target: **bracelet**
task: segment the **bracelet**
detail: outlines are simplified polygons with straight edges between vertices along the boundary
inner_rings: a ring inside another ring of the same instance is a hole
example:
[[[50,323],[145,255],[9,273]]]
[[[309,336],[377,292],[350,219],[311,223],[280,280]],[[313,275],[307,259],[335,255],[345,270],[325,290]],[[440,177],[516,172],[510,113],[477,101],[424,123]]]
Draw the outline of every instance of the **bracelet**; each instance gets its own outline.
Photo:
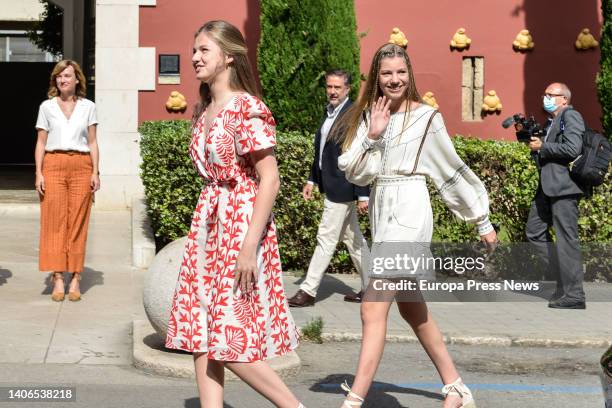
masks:
[[[375,140],[371,140],[370,138],[366,136],[362,143],[362,146],[365,151],[368,152],[374,149],[376,142]]]

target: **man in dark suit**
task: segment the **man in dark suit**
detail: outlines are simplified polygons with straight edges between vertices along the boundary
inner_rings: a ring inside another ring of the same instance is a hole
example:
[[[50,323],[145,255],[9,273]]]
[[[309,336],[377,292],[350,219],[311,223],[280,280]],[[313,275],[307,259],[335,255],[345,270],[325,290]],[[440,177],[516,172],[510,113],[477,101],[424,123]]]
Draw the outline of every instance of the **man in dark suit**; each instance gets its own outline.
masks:
[[[546,88],[543,102],[545,110],[551,114],[545,138],[532,137],[529,147],[534,153],[540,169],[540,182],[529,215],[526,227],[527,238],[531,242],[557,279],[557,287],[548,307],[566,309],[585,309],[585,296],[582,283],[583,279],[582,259],[578,234],[578,202],[584,190],[570,177],[568,165],[582,153],[582,136],[585,130],[585,126],[582,116],[570,106],[571,92],[567,85],[560,83],[553,83]],[[556,235],[556,241],[553,245],[549,229],[553,225]]]
[[[324,208],[317,234],[317,244],[305,279],[297,293],[287,301],[291,307],[313,306],[318,288],[334,253],[338,241],[342,238],[346,245],[354,265],[362,277],[362,290],[365,281],[361,263],[361,250],[364,239],[359,227],[357,213],[367,213],[369,189],[352,184],[347,181],[343,172],[338,167],[338,158],[341,153],[341,145],[327,139],[334,123],[351,105],[348,95],[350,90],[351,78],[349,73],[343,70],[331,70],[326,73],[326,91],[328,102],[324,119],[315,136],[315,152],[309,178],[303,189],[303,196],[306,201],[312,199],[313,184],[317,185],[320,192],[325,194]],[[346,301],[361,302],[361,291],[357,294],[344,296]]]

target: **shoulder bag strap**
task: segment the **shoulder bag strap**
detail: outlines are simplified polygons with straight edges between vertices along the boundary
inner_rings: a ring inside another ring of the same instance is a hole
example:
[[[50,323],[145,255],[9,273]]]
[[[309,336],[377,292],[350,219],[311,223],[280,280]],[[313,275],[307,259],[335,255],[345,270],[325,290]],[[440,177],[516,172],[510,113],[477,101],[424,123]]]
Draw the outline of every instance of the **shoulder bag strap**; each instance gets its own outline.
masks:
[[[420,157],[421,152],[427,135],[431,124],[434,117],[439,112],[438,110],[434,110],[429,119],[427,124],[420,144],[415,161],[414,167],[411,173],[411,175],[415,174],[418,164]]]

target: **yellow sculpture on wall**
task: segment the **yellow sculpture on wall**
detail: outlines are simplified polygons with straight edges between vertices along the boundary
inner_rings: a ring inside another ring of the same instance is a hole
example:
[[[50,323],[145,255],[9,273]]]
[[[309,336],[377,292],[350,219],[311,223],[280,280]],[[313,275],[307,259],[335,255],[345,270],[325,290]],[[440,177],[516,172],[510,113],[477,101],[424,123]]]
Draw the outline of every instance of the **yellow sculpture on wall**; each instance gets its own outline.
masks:
[[[450,43],[451,48],[459,50],[463,50],[469,47],[471,43],[471,39],[467,36],[465,28],[459,28],[453,36]]]
[[[587,50],[593,48],[597,48],[599,44],[595,39],[588,28],[584,28],[578,35],[577,40],[575,44],[576,49],[581,50]]]
[[[394,27],[391,34],[388,42],[391,43],[395,44],[404,48],[406,48],[408,43],[408,41],[406,37],[402,31],[398,28]]]
[[[186,98],[182,94],[177,91],[172,91],[165,105],[167,110],[170,112],[184,112],[187,107],[187,103]]]
[[[433,92],[427,91],[422,98],[422,101],[426,104],[431,106],[435,109],[436,109],[440,108],[434,96]]]
[[[532,37],[528,29],[522,29],[517,35],[513,42],[513,46],[515,50],[522,51],[528,51],[533,49],[535,45]]]
[[[490,90],[484,98],[483,102],[482,111],[486,113],[501,112],[502,108],[501,100],[500,99],[494,90]]]

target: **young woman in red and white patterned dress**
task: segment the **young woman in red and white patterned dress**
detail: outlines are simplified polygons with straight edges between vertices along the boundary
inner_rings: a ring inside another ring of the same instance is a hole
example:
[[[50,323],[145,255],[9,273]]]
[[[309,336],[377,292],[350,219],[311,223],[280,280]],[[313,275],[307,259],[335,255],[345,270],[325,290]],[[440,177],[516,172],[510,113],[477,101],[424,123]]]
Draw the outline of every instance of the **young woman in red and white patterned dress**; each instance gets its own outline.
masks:
[[[199,173],[207,182],[200,196],[195,210],[173,301],[165,347],[193,352],[201,406],[208,408],[223,408],[224,367],[228,368],[276,406],[286,408],[304,407],[264,360],[286,354],[298,346],[298,332],[288,308],[283,286],[276,232],[271,213],[280,183],[274,151],[275,141],[275,123],[270,111],[258,97],[257,84],[246,55],[247,49],[243,36],[237,28],[225,21],[209,21],[196,32],[192,61],[200,87],[201,102],[194,115],[190,155]]]

